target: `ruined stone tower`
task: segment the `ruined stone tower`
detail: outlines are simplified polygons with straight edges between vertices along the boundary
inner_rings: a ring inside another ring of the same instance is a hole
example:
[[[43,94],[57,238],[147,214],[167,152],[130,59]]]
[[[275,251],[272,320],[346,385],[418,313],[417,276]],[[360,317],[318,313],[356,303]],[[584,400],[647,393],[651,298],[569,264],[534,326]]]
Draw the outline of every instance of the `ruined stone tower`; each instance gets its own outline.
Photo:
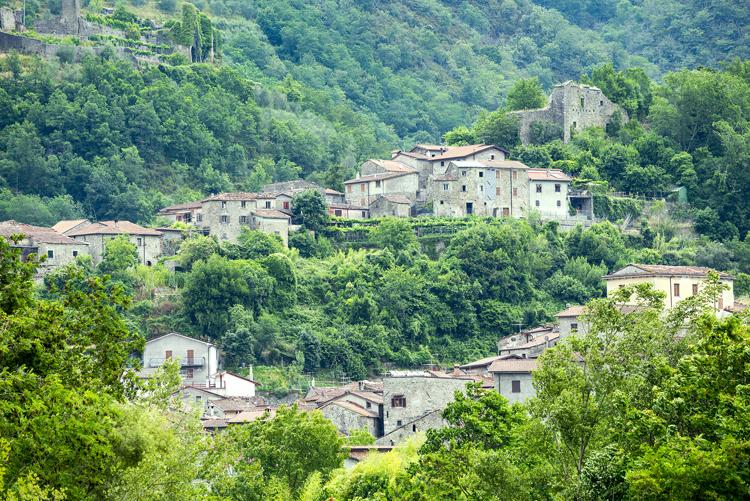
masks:
[[[60,22],[70,34],[79,34],[79,22],[81,11],[80,4],[80,0],[62,0],[61,5],[61,17]]]
[[[619,112],[623,122],[628,120],[627,114],[616,104],[609,100],[599,88],[587,85],[578,84],[572,81],[568,81],[555,85],[550,96],[548,105],[543,109],[515,111],[511,113],[519,117],[520,137],[523,144],[528,144],[531,140],[531,123],[543,121],[552,122],[561,126],[563,133],[563,140],[567,143],[571,138],[574,132],[593,126],[605,127],[612,119],[615,114]]]

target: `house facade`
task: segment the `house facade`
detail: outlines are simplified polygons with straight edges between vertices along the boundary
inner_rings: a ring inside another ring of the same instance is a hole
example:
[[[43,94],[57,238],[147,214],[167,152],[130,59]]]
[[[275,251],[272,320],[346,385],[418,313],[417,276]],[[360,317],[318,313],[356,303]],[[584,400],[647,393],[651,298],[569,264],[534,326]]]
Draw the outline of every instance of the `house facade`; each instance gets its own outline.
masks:
[[[481,161],[477,160],[465,161],[450,161],[445,174],[434,177],[433,202],[433,211],[435,216],[458,217],[473,215],[496,217],[521,217],[527,214],[528,206],[528,190],[529,184],[528,167],[521,162],[504,160]]]
[[[705,280],[710,272],[715,271],[709,268],[692,266],[675,266],[659,265],[631,264],[602,278],[606,281],[608,297],[619,288],[640,283],[650,283],[656,290],[666,293],[665,308],[672,308],[685,299],[696,295],[703,289]],[[715,307],[718,312],[734,305],[733,277],[725,273],[719,273],[720,281],[726,288],[716,302]]]
[[[347,203],[328,203],[328,212],[330,216],[339,217],[350,219],[366,219],[370,217],[370,208]]]
[[[363,175],[345,182],[345,196],[348,203],[359,206],[368,207],[379,195],[401,195],[412,201],[416,201],[419,184],[419,174],[414,170],[407,171],[385,172]]]
[[[187,224],[194,224],[198,222],[202,206],[200,202],[187,202],[189,203],[178,204],[162,208],[158,213],[158,215],[167,219],[172,222],[181,222]]]
[[[87,244],[94,263],[98,264],[102,260],[107,242],[119,236],[124,236],[136,246],[139,260],[141,264],[148,266],[154,265],[162,254],[162,233],[155,229],[147,228],[131,222],[114,220],[115,221],[102,221],[80,226],[67,232],[66,236]]]
[[[335,425],[339,432],[345,435],[350,435],[353,430],[364,429],[368,431],[372,436],[377,437],[380,433],[380,416],[376,410],[368,409],[351,401],[338,399],[323,404],[319,409],[323,415]]]
[[[538,211],[543,218],[550,218],[560,220],[568,219],[569,214],[569,208],[568,195],[571,178],[566,175],[559,169],[528,169],[529,187],[529,209]]]
[[[179,361],[180,367],[180,373],[183,385],[202,387],[215,392],[215,376],[218,371],[218,352],[216,346],[211,343],[176,333],[171,333],[149,340],[145,344],[142,360],[143,365],[141,376],[145,378],[151,377],[167,360],[172,359]]]
[[[0,235],[8,240],[14,235],[23,235],[23,239],[15,243],[11,242],[12,247],[21,248],[21,258],[25,259],[32,254],[36,255],[41,261],[37,271],[37,275],[42,275],[67,264],[74,262],[79,255],[89,255],[89,245],[61,234],[51,228],[29,225],[10,220],[8,221],[0,222]]]
[[[292,196],[286,193],[267,192],[259,193],[234,192],[215,195],[202,201],[202,213],[198,224],[204,231],[222,241],[236,242],[243,228],[254,229],[279,235],[286,246],[288,239],[289,226],[291,218],[289,214],[281,211],[290,211]]]
[[[522,359],[511,358],[497,360],[490,365],[489,371],[493,376],[496,390],[511,403],[522,403],[537,395],[532,383],[532,373],[537,367],[537,361],[534,359]]]
[[[412,202],[406,197],[402,195],[380,195],[370,204],[369,211],[372,218],[391,216],[389,217],[409,217],[411,213]]]

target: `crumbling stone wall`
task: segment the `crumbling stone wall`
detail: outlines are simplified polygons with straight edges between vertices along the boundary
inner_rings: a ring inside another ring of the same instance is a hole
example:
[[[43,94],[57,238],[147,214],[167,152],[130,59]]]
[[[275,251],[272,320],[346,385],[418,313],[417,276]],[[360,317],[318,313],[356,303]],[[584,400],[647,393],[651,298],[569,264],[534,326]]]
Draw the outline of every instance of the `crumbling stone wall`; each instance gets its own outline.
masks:
[[[554,87],[550,96],[548,105],[543,109],[515,111],[510,113],[519,118],[520,138],[523,144],[529,144],[531,140],[531,124],[540,121],[554,122],[563,128],[563,141],[568,143],[574,133],[593,126],[606,127],[616,113],[620,113],[622,120],[627,121],[627,115],[619,106],[608,99],[599,88],[586,85],[577,84],[571,80]]]
[[[0,30],[9,32],[16,30],[16,17],[12,9],[3,6],[0,10]]]

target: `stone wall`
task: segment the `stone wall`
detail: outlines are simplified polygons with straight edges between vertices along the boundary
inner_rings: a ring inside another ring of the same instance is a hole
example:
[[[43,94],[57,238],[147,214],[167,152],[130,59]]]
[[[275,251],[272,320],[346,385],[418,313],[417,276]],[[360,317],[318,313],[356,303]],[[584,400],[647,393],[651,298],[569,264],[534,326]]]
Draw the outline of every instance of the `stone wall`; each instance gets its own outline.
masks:
[[[533,386],[531,373],[494,373],[495,389],[512,404],[517,402],[522,403],[528,399],[536,396],[536,392]],[[512,381],[520,381],[520,392],[512,393]]]
[[[142,59],[138,57],[134,57],[130,51],[122,47],[94,47],[70,45],[49,44],[35,39],[20,35],[0,32],[0,53],[6,53],[12,51],[16,51],[23,54],[31,55],[35,55],[46,58],[51,58],[60,56],[64,54],[70,54],[73,62],[79,62],[89,55],[97,55],[108,48],[112,50],[121,57],[135,61]]]
[[[574,133],[593,126],[605,127],[611,120],[614,115],[619,112],[624,122],[628,117],[620,107],[608,99],[599,88],[578,84],[570,81],[554,86],[550,96],[548,105],[543,109],[515,111],[510,113],[519,118],[520,134],[521,141],[525,144],[531,143],[531,126],[534,122],[545,121],[556,123],[563,128],[563,142],[568,142]]]

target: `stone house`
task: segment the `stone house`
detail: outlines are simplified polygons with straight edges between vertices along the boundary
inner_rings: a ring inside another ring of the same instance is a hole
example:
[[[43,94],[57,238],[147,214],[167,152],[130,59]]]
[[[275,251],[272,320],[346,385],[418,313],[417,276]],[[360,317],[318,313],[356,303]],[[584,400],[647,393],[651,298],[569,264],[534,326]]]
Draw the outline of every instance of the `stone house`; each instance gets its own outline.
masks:
[[[573,305],[560,312],[556,315],[560,339],[564,339],[572,334],[585,334],[588,330],[588,323],[581,316],[586,313],[586,307],[582,305]]]
[[[555,326],[540,326],[515,334],[500,339],[497,344],[498,354],[501,356],[513,356],[521,358],[535,358],[548,348],[556,345],[560,338],[560,333]]]
[[[302,179],[295,179],[297,180],[286,181],[267,184],[262,187],[262,191],[267,192],[279,192],[286,193],[293,196],[300,192],[311,189],[315,190],[323,195],[327,204],[338,203],[345,203],[345,198],[344,193],[338,191],[330,188],[324,188],[316,183]]]
[[[528,167],[521,162],[506,160],[473,160],[471,161],[451,161],[444,175],[434,177],[433,213],[437,216],[460,217],[471,215],[498,217],[521,217],[527,214],[529,197],[528,192],[529,188]]]
[[[347,202],[354,205],[368,207],[378,196],[386,194],[403,196],[412,201],[416,200],[419,183],[419,175],[417,171],[411,170],[384,172],[360,176],[344,182],[346,189],[345,194]]]
[[[412,202],[406,197],[402,195],[379,195],[370,205],[370,213],[371,217],[383,217],[387,216],[400,217],[409,217],[411,213]]]
[[[495,389],[512,404],[517,402],[521,403],[537,395],[532,383],[532,373],[537,367],[537,361],[534,359],[524,359],[511,358],[497,360],[490,365],[489,371],[493,376],[495,383]]]
[[[325,199],[327,204],[340,204],[345,203],[345,194],[334,189],[326,188],[324,192]]]
[[[410,152],[396,151],[392,153],[392,160],[408,165],[419,172],[419,190],[416,201],[423,202],[430,200],[433,195],[433,187],[432,178],[445,174],[450,161],[471,160],[504,160],[509,156],[509,152],[502,148],[492,145],[481,144],[461,146],[450,146],[423,144],[416,144]]]
[[[684,299],[698,294],[703,287],[709,272],[716,271],[709,268],[693,266],[678,266],[635,264],[629,264],[623,268],[603,277],[606,282],[608,296],[618,289],[629,285],[641,283],[650,283],[656,290],[666,293],[665,308],[671,308]],[[728,287],[722,293],[714,307],[719,312],[735,304],[733,288],[733,277],[725,273],[720,273],[720,282]]]
[[[217,387],[215,379],[218,369],[218,350],[212,343],[189,337],[174,332],[146,341],[142,358],[143,366],[140,377],[149,378],[169,359],[177,359],[180,364],[180,372],[183,384],[207,389],[215,393]]]
[[[487,357],[458,366],[464,373],[471,375],[484,375],[489,373],[489,368],[493,362],[500,359],[507,358],[506,356],[496,355],[495,356]]]
[[[95,264],[101,262],[105,250],[106,242],[121,235],[126,236],[128,240],[136,246],[139,260],[141,264],[148,266],[154,265],[162,253],[162,234],[158,230],[147,228],[131,222],[114,220],[115,221],[103,221],[81,226],[67,232],[66,235],[78,241],[89,243],[89,251]]]
[[[370,217],[370,209],[367,207],[346,203],[337,203],[328,203],[328,212],[330,216],[341,217],[351,219],[366,219]]]
[[[77,219],[75,220],[62,220],[52,226],[52,229],[61,234],[66,235],[73,231],[89,225],[91,224],[91,221],[87,219]]]
[[[453,400],[456,391],[465,391],[466,384],[476,380],[470,376],[438,375],[432,372],[424,371],[408,371],[402,372],[392,371],[390,375],[383,378],[383,395],[384,407],[383,427],[384,435],[378,443],[389,444],[393,438],[392,434],[398,430],[399,439],[430,428],[441,426],[442,420],[439,413]],[[437,412],[437,417],[428,418],[427,416]]]
[[[262,231],[279,235],[285,245],[287,244],[290,219],[290,215],[280,211],[289,210],[292,198],[289,194],[272,192],[255,193],[235,192],[215,195],[203,200],[199,225],[204,231],[222,241],[236,241],[243,227]]]
[[[36,255],[41,261],[36,274],[41,275],[75,261],[78,255],[89,255],[89,245],[66,236],[50,228],[29,225],[10,220],[8,221],[0,222],[0,236],[9,240],[12,235],[23,235],[23,239],[16,243],[11,243],[12,247],[21,248],[21,258],[25,259],[32,254]]]
[[[380,415],[376,410],[368,409],[348,400],[340,399],[336,399],[323,404],[319,409],[323,415],[335,425],[339,432],[345,435],[349,435],[353,430],[362,429],[366,430],[375,437],[380,436]]]
[[[571,178],[566,175],[560,169],[528,169],[529,185],[529,209],[538,211],[543,218],[550,218],[558,220],[563,220],[568,218],[569,214],[569,208],[568,195]]]

